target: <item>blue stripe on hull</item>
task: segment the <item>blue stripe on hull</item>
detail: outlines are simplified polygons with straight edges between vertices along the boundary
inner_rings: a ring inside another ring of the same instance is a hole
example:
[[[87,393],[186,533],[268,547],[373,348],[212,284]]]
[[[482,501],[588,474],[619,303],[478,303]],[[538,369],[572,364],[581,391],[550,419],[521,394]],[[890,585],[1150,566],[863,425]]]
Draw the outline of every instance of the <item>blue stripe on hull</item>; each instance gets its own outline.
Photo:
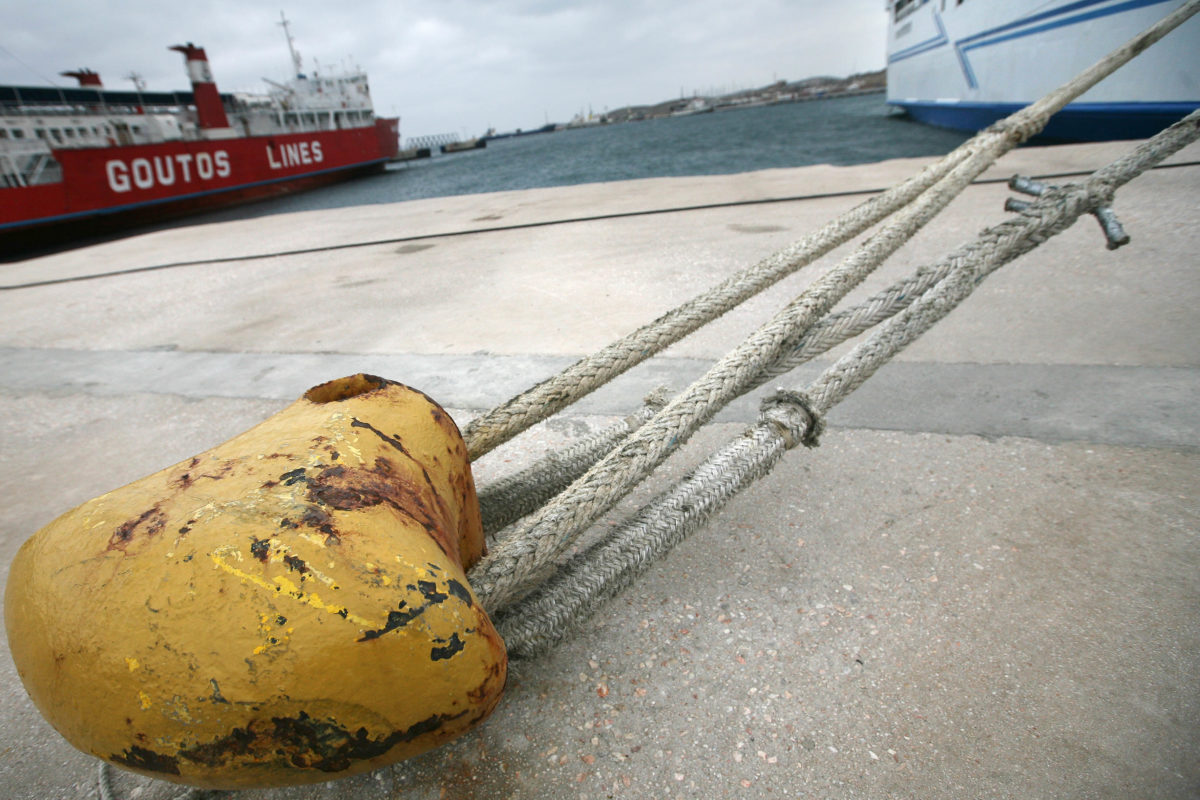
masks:
[[[1148,138],[1200,107],[1200,102],[1178,103],[1085,103],[1069,105],[1053,116],[1039,138],[1076,141],[1099,141]],[[892,101],[892,105],[900,106],[917,121],[939,127],[972,132],[982,129],[1022,108],[1024,104],[992,103],[929,103]]]

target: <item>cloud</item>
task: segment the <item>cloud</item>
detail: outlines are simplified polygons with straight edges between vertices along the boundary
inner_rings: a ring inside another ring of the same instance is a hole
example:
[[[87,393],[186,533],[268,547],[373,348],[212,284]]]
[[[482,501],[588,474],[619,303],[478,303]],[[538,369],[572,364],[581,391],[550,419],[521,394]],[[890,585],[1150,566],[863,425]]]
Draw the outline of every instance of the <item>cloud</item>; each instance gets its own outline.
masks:
[[[841,74],[883,67],[886,18],[881,0],[844,0],[835,4],[813,0],[576,0],[444,0],[434,3],[409,0],[364,0],[351,4],[293,0],[286,5],[294,37],[308,70],[358,64],[370,73],[373,98],[380,113],[402,115],[405,136],[442,132],[480,134],[489,125],[503,130],[569,119],[577,111],[656,102],[684,93],[761,85],[777,78],[797,79],[816,74]],[[117,0],[101,9],[92,2],[61,0],[54,3],[11,4],[0,37],[0,83],[41,84],[63,70],[86,65],[102,73],[108,86],[127,87],[126,75],[137,70],[152,89],[182,89],[185,79],[180,56],[165,48],[187,40],[206,47],[219,87],[226,91],[263,89],[262,78],[285,78],[290,66],[276,8],[229,0],[204,0],[167,6],[156,0]]]

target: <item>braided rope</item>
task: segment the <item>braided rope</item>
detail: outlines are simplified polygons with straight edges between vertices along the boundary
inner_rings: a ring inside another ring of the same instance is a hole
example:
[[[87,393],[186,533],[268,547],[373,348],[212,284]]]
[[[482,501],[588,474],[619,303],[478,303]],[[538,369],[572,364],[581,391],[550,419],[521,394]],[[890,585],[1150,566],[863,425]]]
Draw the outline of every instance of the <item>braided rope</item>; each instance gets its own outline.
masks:
[[[1049,191],[1014,219],[982,232],[975,241],[957,250],[927,271],[947,276],[865,342],[836,363],[803,393],[781,391],[765,401],[759,423],[709,457],[700,467],[653,500],[605,539],[567,562],[557,574],[542,583],[533,593],[498,616],[497,626],[511,655],[518,658],[534,656],[561,640],[717,511],[739,491],[768,472],[796,443],[815,444],[823,414],[883,363],[962,302],[988,274],[1071,226],[1080,216],[1110,202],[1114,190],[1200,136],[1200,112],[1196,112],[1095,174],[1083,184]]]
[[[895,214],[892,220],[839,265],[812,283],[808,289],[718,362],[710,370],[543,509],[520,526],[472,569],[470,580],[485,607],[495,612],[533,587],[538,577],[580,533],[610,508],[727,403],[747,390],[764,370],[793,348],[805,331],[950,202],[1003,152],[1015,145],[1010,137],[987,133],[978,148],[906,208]]]
[[[116,800],[112,782],[112,768],[109,763],[101,761],[99,768],[97,781],[99,800]],[[172,800],[215,800],[226,795],[226,791],[218,790],[206,790],[195,788],[190,788],[175,796]]]
[[[878,331],[828,369],[808,390],[815,407],[823,413],[859,386],[893,356],[927,330],[970,294],[979,281],[993,270],[1026,253],[1073,224],[1080,215],[1110,204],[1116,189],[1178,150],[1200,137],[1200,110],[1169,127],[1128,154],[1098,171],[1084,183],[1048,188],[1042,196],[1021,211],[1018,217],[986,230],[972,243],[958,250],[946,259],[947,277],[894,317],[881,325]]]
[[[1055,92],[969,141],[968,156],[832,271],[815,281],[808,290],[721,360],[650,421],[524,524],[473,569],[471,579],[485,606],[495,612],[533,587],[537,577],[583,530],[602,515],[724,405],[747,388],[761,371],[792,347],[808,327],[947,204],[998,157],[1034,131],[1030,126],[1043,123],[1075,94],[1085,90],[1199,9],[1200,0],[1189,3]]]
[[[647,421],[667,403],[666,388],[653,392],[637,412],[562,451],[549,453],[530,467],[481,487],[478,497],[484,533],[490,535],[538,509],[583,474],[598,460],[613,449],[618,443]]]
[[[720,284],[598,352],[575,363],[555,377],[538,384],[473,421],[464,432],[470,458],[475,459],[598,388],[605,383],[862,232],[899,209],[958,165],[982,142],[995,139],[1005,143],[998,148],[996,157],[1041,131],[1049,117],[1200,10],[1200,0],[1191,0],[1068,82],[1027,107],[998,122],[917,175],[831,221],[820,230],[735,275]]]
[[[944,277],[948,268],[939,263],[935,265],[922,267],[912,275],[900,280],[861,303],[846,310],[828,315],[806,332],[791,352],[785,354],[756,378],[750,388],[754,389],[790,371],[841,343],[862,333],[907,307],[924,292]]]
[[[969,155],[969,148],[964,145],[900,184],[864,202],[796,242],[745,269],[640,328],[507,401],[469,423],[463,433],[472,461],[564,408],[779,281],[855,237],[909,203]]]
[[[662,553],[667,552],[724,505],[731,495],[769,472],[787,450],[783,436],[775,428],[756,428],[704,462],[686,480],[654,501],[613,535],[568,562],[561,572],[541,584],[537,592],[498,616],[494,622],[512,658],[529,658],[552,646],[602,604],[627,587]]]

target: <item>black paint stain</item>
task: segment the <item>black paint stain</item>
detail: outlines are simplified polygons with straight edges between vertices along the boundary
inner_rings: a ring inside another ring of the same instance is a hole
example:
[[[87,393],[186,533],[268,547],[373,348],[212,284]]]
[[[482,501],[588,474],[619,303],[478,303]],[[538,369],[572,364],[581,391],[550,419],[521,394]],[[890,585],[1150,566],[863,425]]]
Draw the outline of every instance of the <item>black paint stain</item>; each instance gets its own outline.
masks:
[[[351,427],[365,428],[369,430],[386,443],[390,445],[411,459],[411,455],[406,449],[401,441],[397,438],[384,433],[369,423],[363,422],[356,418],[352,418]]]
[[[301,481],[308,481],[305,474],[306,470],[303,466],[302,467],[286,472],[280,475],[279,480],[283,485],[290,486]]]
[[[180,774],[177,758],[155,752],[137,745],[133,745],[122,754],[114,754],[110,756],[110,760],[134,769],[176,775]]]
[[[380,738],[370,738],[363,727],[352,732],[332,719],[314,719],[302,710],[297,717],[274,717],[269,720],[253,721],[243,728],[236,728],[227,735],[212,742],[180,751],[180,757],[213,768],[224,768],[232,762],[316,770],[328,773],[343,772],[357,762],[373,759],[383,755],[395,746],[437,731],[445,725],[466,715],[468,710],[454,714],[436,714]]]
[[[417,585],[407,584],[409,591],[419,591],[426,602],[416,607],[408,607],[407,601],[399,601],[398,610],[389,612],[384,628],[365,632],[357,641],[362,642],[376,639],[390,631],[403,627],[421,615],[430,607],[446,601],[452,596],[465,604],[470,608],[473,604],[468,590],[454,579],[448,579],[446,592],[439,591],[437,583],[433,581],[418,581]],[[458,649],[462,649],[460,641]]]
[[[438,604],[449,598],[449,595],[438,591],[437,583],[433,581],[428,581],[420,580],[417,585],[420,592],[429,604]]]
[[[270,539],[254,539],[251,544],[250,551],[252,555],[263,563],[267,563],[270,550]]]
[[[474,604],[469,589],[454,579],[447,580],[447,590],[470,608]]]
[[[406,601],[401,601],[398,606],[398,610],[389,612],[387,620],[384,627],[380,629],[366,632],[357,641],[361,642],[376,639],[392,630],[403,627],[423,613],[428,606],[424,605],[408,609]]]
[[[443,647],[436,647],[431,648],[430,658],[434,661],[449,659],[464,649],[465,644],[459,637],[457,632],[454,632],[447,644]]]
[[[303,575],[308,572],[308,568],[305,562],[301,559],[295,556],[289,554],[284,556],[283,561],[291,570],[295,570]]]

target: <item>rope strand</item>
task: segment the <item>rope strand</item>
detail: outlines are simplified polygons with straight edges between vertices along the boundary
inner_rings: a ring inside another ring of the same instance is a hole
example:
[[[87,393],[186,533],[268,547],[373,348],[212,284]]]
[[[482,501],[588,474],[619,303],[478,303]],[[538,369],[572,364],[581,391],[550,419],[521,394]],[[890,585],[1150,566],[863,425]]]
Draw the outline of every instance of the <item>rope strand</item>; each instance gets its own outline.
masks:
[[[572,365],[555,377],[538,384],[473,421],[463,433],[472,461],[665,348],[894,213],[950,172],[980,146],[995,147],[995,158],[1039,132],[1053,115],[1200,10],[1200,0],[1191,0],[1056,90],[987,129],[917,175],[831,221],[820,230],[735,275],[651,323]]]
[[[930,270],[947,276],[826,372],[803,393],[781,391],[767,401],[758,423],[708,458],[699,468],[652,501],[605,539],[574,558],[526,598],[498,615],[497,627],[513,657],[531,657],[554,645],[704,522],[738,492],[768,472],[797,443],[813,444],[824,413],[860,384],[880,366],[962,302],[987,275],[1071,226],[1081,216],[1110,201],[1113,191],[1170,154],[1200,138],[1200,112],[1194,113],[1099,172],[1083,184],[1048,191],[1015,219],[983,231],[977,239],[946,257]]]

